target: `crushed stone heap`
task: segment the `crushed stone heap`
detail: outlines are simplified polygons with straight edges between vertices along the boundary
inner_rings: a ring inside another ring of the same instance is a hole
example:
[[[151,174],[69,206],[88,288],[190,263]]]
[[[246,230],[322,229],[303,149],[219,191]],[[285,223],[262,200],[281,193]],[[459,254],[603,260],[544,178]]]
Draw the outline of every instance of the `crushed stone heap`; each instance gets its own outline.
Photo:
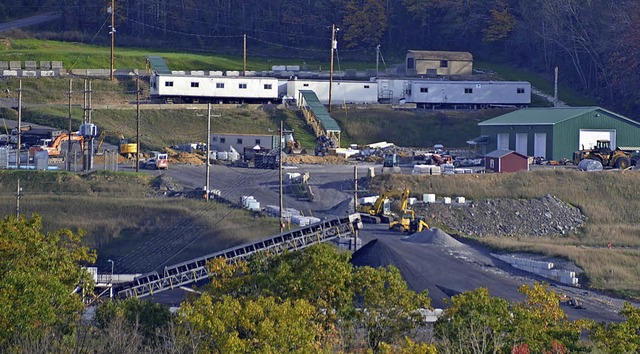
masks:
[[[462,205],[456,204],[426,204],[419,207],[420,213],[435,223],[443,225],[449,230],[454,230],[462,235],[485,236],[491,235],[502,236],[559,236],[576,233],[584,224],[587,218],[579,209],[549,194],[537,199],[510,199],[502,198],[471,201]]]

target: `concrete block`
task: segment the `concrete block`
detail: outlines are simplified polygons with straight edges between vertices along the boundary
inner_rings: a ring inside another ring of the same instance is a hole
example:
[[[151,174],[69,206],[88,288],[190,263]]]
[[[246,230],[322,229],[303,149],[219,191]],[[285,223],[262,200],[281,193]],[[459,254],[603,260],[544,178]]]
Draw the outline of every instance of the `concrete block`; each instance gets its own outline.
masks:
[[[286,66],[282,65],[275,65],[273,66],[272,67],[272,71],[283,71],[287,70]]]
[[[185,71],[171,71],[171,74],[174,75],[185,75]]]
[[[300,71],[300,66],[298,65],[287,65],[285,69],[287,71]]]
[[[456,197],[456,203],[461,204],[467,203],[466,202],[466,201],[465,197]]]
[[[45,70],[50,70],[52,69],[51,62],[52,61],[40,61],[40,69]]]
[[[37,72],[34,70],[22,70],[21,76],[24,77],[35,77],[37,76]]]
[[[9,64],[9,69],[14,70],[20,70],[22,68],[21,63],[20,61],[10,61]]]
[[[23,67],[27,70],[36,70],[37,68],[37,62],[35,61],[25,61],[25,66]]]
[[[443,204],[451,204],[451,198],[449,197],[443,197],[442,202],[443,200]]]
[[[238,77],[240,76],[240,72],[238,71],[226,71],[225,74],[225,76],[230,77]]]
[[[61,61],[52,61],[51,64],[51,68],[54,69],[63,69],[63,62]]]
[[[204,71],[199,70],[195,70],[190,72],[192,76],[203,76],[205,75]]]
[[[18,76],[18,74],[17,70],[3,70],[3,76],[14,76],[12,77]]]
[[[223,76],[223,72],[221,71],[209,71],[209,76]]]
[[[0,61],[0,70],[8,70],[9,68],[9,63],[6,61]]]
[[[41,70],[40,72],[40,76],[43,77],[51,77],[55,76],[55,71],[51,70]]]

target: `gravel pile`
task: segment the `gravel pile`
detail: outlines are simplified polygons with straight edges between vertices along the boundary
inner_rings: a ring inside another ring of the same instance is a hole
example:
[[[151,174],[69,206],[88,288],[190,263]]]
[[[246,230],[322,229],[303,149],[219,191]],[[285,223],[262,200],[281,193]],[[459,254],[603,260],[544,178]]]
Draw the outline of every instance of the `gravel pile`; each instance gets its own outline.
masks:
[[[432,228],[425,230],[421,232],[417,232],[411,235],[404,238],[403,240],[409,242],[424,244],[429,244],[442,246],[447,247],[460,247],[464,245],[455,239],[451,236],[438,228],[432,227]]]
[[[415,206],[418,214],[425,215],[434,222],[444,225],[450,229],[465,235],[485,236],[489,235],[516,236],[560,236],[574,233],[585,224],[586,218],[579,209],[568,204],[550,195],[546,195],[538,199],[488,199],[468,202],[464,204],[424,204]]]

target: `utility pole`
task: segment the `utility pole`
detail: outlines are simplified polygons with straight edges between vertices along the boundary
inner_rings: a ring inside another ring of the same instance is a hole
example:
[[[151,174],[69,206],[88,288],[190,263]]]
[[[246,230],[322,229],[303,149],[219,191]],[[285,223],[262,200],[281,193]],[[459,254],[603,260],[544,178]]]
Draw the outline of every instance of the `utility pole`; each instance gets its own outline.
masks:
[[[111,14],[111,32],[110,30],[111,38],[111,51],[110,80],[113,81],[114,79],[114,43],[115,27],[114,29],[115,21],[115,0],[111,0],[111,6],[110,10]]]
[[[331,51],[330,71],[329,92],[329,102],[328,111],[331,112],[332,96],[332,84],[333,80],[334,62],[334,52],[337,48],[337,42],[335,39],[335,35],[337,30],[340,30],[336,28],[334,23],[332,27]]]
[[[139,78],[140,77],[136,76],[136,172],[139,172],[140,160],[140,93]]]
[[[19,80],[18,99],[18,114],[17,145],[17,149],[16,164],[18,170],[21,166],[21,138],[22,126],[21,128],[22,122],[22,82],[23,81]]]
[[[17,185],[16,204],[16,219],[19,219],[20,217],[20,198],[22,195],[22,189],[20,186],[20,179],[18,179],[17,181]]]
[[[358,213],[358,179],[357,166],[354,166],[354,213]],[[358,234],[358,230],[356,228],[354,231],[354,251],[358,250],[357,249]]]
[[[558,79],[559,69],[557,65],[555,68],[554,88],[554,107],[556,107],[559,105],[558,102]]]
[[[280,224],[280,233],[284,233],[284,220],[283,216],[284,214],[283,207],[284,209],[283,196],[283,179],[282,162],[283,156],[282,152],[283,148],[283,122],[281,119],[280,123],[280,127],[279,142],[278,146],[279,150],[279,161],[278,165],[279,171],[279,206],[280,214],[279,218]]]
[[[247,38],[245,33],[244,35],[244,50],[243,69],[243,76],[246,76],[247,64]]]
[[[208,103],[207,110],[208,108],[207,121],[207,136],[206,165],[206,169],[205,200],[209,202],[210,188],[210,153],[211,131],[211,103]]]
[[[72,97],[72,79],[69,79],[68,103],[68,117],[69,123],[68,138],[67,161],[67,171],[71,171],[71,150],[72,142],[71,138],[72,126],[72,109],[71,105]]]
[[[376,48],[376,77],[378,77],[379,69],[379,63],[380,49],[380,45],[377,45]]]

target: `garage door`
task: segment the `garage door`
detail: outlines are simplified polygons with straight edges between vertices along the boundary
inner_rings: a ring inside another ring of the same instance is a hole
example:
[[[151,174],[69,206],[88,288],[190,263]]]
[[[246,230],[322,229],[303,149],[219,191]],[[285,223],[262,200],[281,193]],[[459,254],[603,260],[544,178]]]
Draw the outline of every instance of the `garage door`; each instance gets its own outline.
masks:
[[[534,136],[534,157],[542,157],[546,158],[546,133],[535,133]]]
[[[502,150],[509,150],[509,133],[498,133],[497,136],[497,149]]]
[[[516,152],[528,157],[527,140],[528,133],[517,133],[516,136]]]
[[[593,130],[581,129],[580,132],[578,149],[590,149],[597,145],[596,144],[597,140],[608,140],[611,142],[610,145],[612,147],[616,147],[616,130]]]

